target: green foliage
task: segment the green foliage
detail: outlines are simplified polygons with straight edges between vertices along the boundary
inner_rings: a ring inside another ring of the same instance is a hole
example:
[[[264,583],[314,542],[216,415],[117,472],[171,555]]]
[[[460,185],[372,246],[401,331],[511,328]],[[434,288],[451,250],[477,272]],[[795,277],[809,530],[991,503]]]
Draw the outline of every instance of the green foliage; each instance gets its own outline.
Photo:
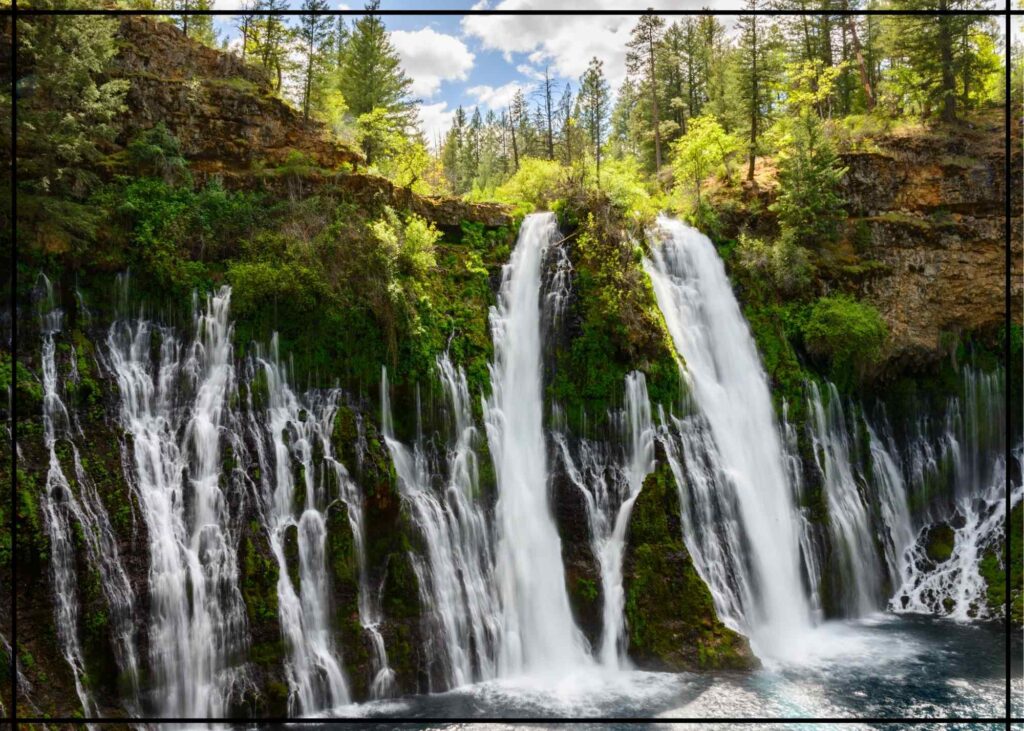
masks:
[[[745,270],[748,275],[755,277],[766,277],[783,295],[790,296],[799,295],[809,288],[813,271],[806,250],[792,242],[792,238],[786,237],[780,238],[771,243],[747,234],[741,234],[737,242],[734,252],[736,266]]]
[[[881,357],[888,335],[888,329],[878,310],[870,304],[858,301],[845,294],[820,298],[813,306],[807,321],[803,326],[803,334],[809,352],[827,359],[830,365],[832,380],[842,387],[850,387],[856,378]]]
[[[702,186],[705,180],[721,168],[729,156],[738,149],[738,142],[734,137],[726,132],[715,118],[709,115],[704,115],[690,121],[687,133],[673,145],[672,152],[673,167],[677,180],[691,187],[696,197],[698,206],[702,201],[701,196]]]
[[[813,248],[834,240],[838,232],[838,222],[845,216],[843,201],[838,192],[838,184],[847,170],[841,167],[833,146],[824,133],[824,128],[816,115],[809,113],[802,116],[792,124],[780,143],[783,151],[779,156],[779,168],[780,192],[775,202],[768,208],[777,214],[784,235],[798,245]]]
[[[527,211],[547,209],[551,207],[567,178],[568,172],[559,162],[534,158],[522,158],[520,162],[520,167],[510,178],[489,196],[471,196],[471,198],[485,197],[500,202],[520,206]]]
[[[136,265],[136,271],[148,277],[166,296],[172,292],[179,298],[187,297],[194,289],[209,290],[212,273],[206,264],[232,255],[241,240],[253,231],[263,216],[255,194],[227,192],[214,181],[199,190],[171,186],[162,180],[139,178],[126,183],[108,186],[95,197],[95,203],[116,212],[115,217],[130,230],[130,240],[126,253],[129,265]]]
[[[160,178],[169,185],[192,182],[188,170],[187,163],[181,153],[180,145],[176,137],[169,133],[162,121],[154,127],[140,133],[127,145],[126,152],[134,170],[139,176]]]
[[[550,399],[562,405],[572,425],[582,424],[585,415],[589,424],[596,426],[602,423],[609,405],[620,400],[626,373],[636,369],[644,370],[652,402],[671,406],[679,399],[681,386],[677,362],[648,278],[641,268],[641,249],[621,233],[622,218],[609,218],[606,199],[596,198],[582,209],[590,211],[571,239],[570,255],[576,275],[575,311],[566,318],[580,321],[579,329],[570,333],[570,343],[556,352],[556,369],[549,390]]]

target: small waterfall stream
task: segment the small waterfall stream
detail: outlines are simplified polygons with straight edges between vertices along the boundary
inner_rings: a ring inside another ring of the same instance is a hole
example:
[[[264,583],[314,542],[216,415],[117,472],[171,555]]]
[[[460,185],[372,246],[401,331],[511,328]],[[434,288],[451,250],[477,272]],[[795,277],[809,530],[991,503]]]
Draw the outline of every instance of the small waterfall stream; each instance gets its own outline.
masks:
[[[280,623],[290,651],[289,680],[295,713],[305,715],[350,703],[350,697],[329,621],[328,584],[325,550],[326,533],[324,512],[331,498],[324,484],[324,463],[331,458],[332,449],[330,440],[339,393],[316,394],[304,406],[288,386],[285,372],[278,361],[276,336],[272,341],[270,359],[258,361],[266,379],[268,396],[266,429],[273,445],[273,466],[262,464],[261,475],[274,475],[270,497],[269,538],[278,566],[277,588]],[[294,585],[287,561],[285,544],[289,530],[293,530],[298,549],[299,585]],[[296,486],[296,471],[302,483]]]
[[[203,310],[195,303],[195,340],[188,348],[181,345],[171,330],[155,327],[146,319],[115,321],[108,334],[109,357],[121,394],[121,423],[132,438],[132,467],[150,543],[150,655],[160,694],[155,700],[161,715],[194,717],[222,716],[236,680],[236,669],[229,659],[247,647],[246,615],[238,583],[235,547],[221,485],[220,446],[226,399],[234,384],[231,357],[231,329],[228,319],[229,288],[209,297]],[[151,360],[154,340],[159,341],[158,360]]]
[[[43,504],[43,515],[51,552],[50,569],[55,601],[55,627],[65,658],[72,670],[77,694],[86,715],[93,715],[97,709],[84,680],[86,669],[79,637],[78,586],[73,526],[78,526],[86,551],[86,562],[97,573],[109,614],[112,649],[126,689],[126,705],[133,713],[138,711],[138,667],[133,626],[135,605],[134,594],[123,566],[108,514],[84,466],[75,438],[80,435],[80,429],[62,400],[56,355],[56,337],[63,328],[63,313],[54,303],[52,287],[48,279],[41,277],[45,295],[41,317],[42,334],[43,436],[49,459]],[[59,442],[68,448],[73,466],[74,486],[67,476],[58,453]],[[77,381],[76,355],[73,348],[70,354],[71,370],[68,380]]]
[[[857,443],[851,435],[838,391],[832,383],[827,386],[827,397],[824,401],[817,383],[808,385],[808,402],[815,463],[822,477],[829,508],[831,537],[838,575],[844,580],[842,603],[845,611],[854,618],[875,611],[884,605],[884,572],[876,546],[874,525],[865,497],[867,486],[857,467],[862,462],[856,451]]]
[[[436,363],[448,410],[452,419],[453,439],[448,450],[447,477],[437,489],[427,458],[421,434],[412,450],[394,436],[386,370],[382,371],[381,395],[382,411],[382,430],[398,476],[400,489],[426,545],[426,560],[415,556],[414,562],[423,603],[428,609],[433,635],[428,649],[433,664],[443,668],[442,679],[445,689],[496,677],[495,645],[499,629],[497,598],[493,586],[493,552],[487,524],[477,498],[478,482],[475,447],[476,431],[473,422],[465,373],[454,367],[447,356],[441,356]]]

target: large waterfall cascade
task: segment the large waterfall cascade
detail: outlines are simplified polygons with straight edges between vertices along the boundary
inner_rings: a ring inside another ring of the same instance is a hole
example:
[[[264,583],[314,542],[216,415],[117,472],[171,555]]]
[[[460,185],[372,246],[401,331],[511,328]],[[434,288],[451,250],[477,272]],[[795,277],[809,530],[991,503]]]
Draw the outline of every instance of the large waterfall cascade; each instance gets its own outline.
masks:
[[[499,650],[499,671],[504,675],[579,667],[590,662],[585,639],[572,618],[561,554],[561,542],[548,502],[548,462],[543,427],[543,408],[541,343],[541,268],[545,253],[558,232],[553,213],[527,215],[509,263],[503,269],[498,305],[490,311],[495,357],[490,369],[492,392],[484,407],[487,434],[498,484],[496,566],[495,573],[502,604],[502,637]]]
[[[761,650],[784,652],[793,639],[811,626],[811,609],[801,581],[799,528],[787,476],[782,445],[766,379],[757,351],[717,252],[707,237],[675,220],[660,217],[658,223],[664,237],[644,263],[672,339],[685,362],[684,375],[703,419],[707,422],[719,463],[717,472],[728,476],[717,488],[729,490],[735,500],[720,502],[726,524],[736,521],[743,529],[742,545],[749,546],[746,560],[732,559],[739,590],[718,587],[712,592],[720,596],[731,594],[743,615],[743,624]],[[708,578],[716,576],[703,557],[702,575]],[[735,550],[736,544],[731,545],[719,552]]]
[[[543,356],[546,336],[569,300],[571,266],[550,213],[525,218],[490,317],[494,348],[490,396],[481,398],[484,431],[477,427],[465,372],[445,354],[436,359],[442,428],[406,444],[395,436],[387,370],[380,379],[381,434],[396,471],[398,492],[421,541],[409,557],[418,581],[428,690],[441,691],[481,681],[630,669],[624,612],[623,563],[631,511],[661,444],[679,490],[684,540],[725,624],[749,634],[759,655],[791,659],[806,651],[821,613],[821,577],[831,571],[847,590],[840,607],[851,618],[882,610],[936,613],[967,619],[986,614],[979,560],[998,543],[1005,515],[1002,453],[1004,374],[963,369],[963,394],[946,403],[941,419],[923,413],[898,441],[881,405],[872,410],[842,399],[832,384],[807,384],[807,432],[831,521],[815,528],[799,505],[805,495],[796,429],[774,414],[764,370],[717,253],[708,238],[678,222],[659,218],[660,237],[644,262],[689,387],[682,403],[652,409],[643,372],[626,376],[622,408],[609,411],[609,442],[570,435],[554,407],[551,425],[544,424]],[[127,680],[125,708],[178,716],[223,715],[247,685],[248,624],[237,562],[242,506],[252,499],[277,567],[277,605],[292,714],[324,714],[351,701],[337,627],[326,545],[331,505],[344,503],[358,566],[358,620],[371,649],[370,696],[388,699],[397,690],[382,632],[381,588],[369,580],[363,491],[333,450],[334,421],[345,395],[339,388],[293,390],[273,338],[269,351],[236,362],[229,311],[231,292],[227,286],[195,303],[190,336],[121,310],[96,355],[117,383],[125,478],[138,499],[148,539],[148,659],[136,657],[135,600],[108,516],[77,451],[81,429],[61,394],[76,373],[61,378],[57,345],[64,321],[49,292],[40,311],[44,443],[49,460],[43,501],[58,640],[85,713],[98,710],[85,678],[74,535],[80,525],[86,560],[100,575],[118,667]],[[551,463],[559,459],[586,501],[591,551],[600,573],[602,602],[600,643],[591,649],[571,612],[559,532],[550,506]],[[951,524],[954,538],[950,559],[935,563],[922,545],[931,525]],[[486,437],[498,489],[494,506],[481,497],[477,460]],[[140,699],[136,681],[144,672],[151,681],[150,698]],[[826,559],[816,531],[825,531],[832,550]],[[1013,504],[1024,498],[1024,487],[1013,485]],[[549,282],[542,274],[557,255]],[[253,398],[257,378],[266,395]]]

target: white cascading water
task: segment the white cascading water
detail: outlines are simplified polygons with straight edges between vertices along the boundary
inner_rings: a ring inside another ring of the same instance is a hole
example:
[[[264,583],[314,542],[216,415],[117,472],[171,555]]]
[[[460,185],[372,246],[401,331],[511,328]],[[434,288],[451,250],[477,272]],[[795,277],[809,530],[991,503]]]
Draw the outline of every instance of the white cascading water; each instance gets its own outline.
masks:
[[[601,568],[604,600],[602,641],[599,654],[602,664],[608,667],[620,667],[627,664],[624,630],[624,614],[625,596],[623,586],[623,561],[627,531],[632,509],[641,489],[645,478],[654,468],[654,430],[651,418],[651,411],[644,374],[635,370],[626,376],[625,383],[625,403],[621,418],[621,429],[626,449],[626,458],[623,468],[627,493],[616,513],[611,533],[600,548],[599,557]]]
[[[49,461],[42,504],[44,523],[50,547],[50,570],[55,602],[55,626],[64,657],[72,670],[77,694],[85,716],[95,715],[98,710],[85,681],[85,663],[79,638],[78,588],[73,526],[78,526],[90,568],[96,571],[108,609],[112,648],[126,688],[125,702],[130,711],[138,711],[137,682],[138,667],[134,639],[134,595],[122,563],[109,517],[83,464],[74,438],[78,431],[62,399],[56,357],[56,337],[63,327],[63,312],[55,305],[51,283],[42,275],[41,280],[46,293],[43,305],[49,309],[40,316],[43,341],[41,363],[42,368],[44,445],[48,451]],[[74,487],[66,475],[58,454],[58,440],[66,442],[74,468]],[[72,347],[70,381],[77,380],[76,355]]]
[[[494,464],[498,488],[497,517],[496,575],[502,613],[499,672],[503,675],[545,671],[549,673],[590,664],[586,640],[573,621],[566,589],[560,537],[551,512],[548,494],[548,466],[543,427],[541,336],[541,268],[544,256],[557,234],[556,218],[549,212],[525,217],[510,262],[504,266],[498,306],[490,312],[495,361],[490,366],[492,396],[483,404],[488,440]]]
[[[382,370],[381,393],[383,434],[398,476],[400,492],[425,543],[427,556],[413,558],[422,600],[432,629],[427,649],[432,664],[441,668],[441,681],[445,689],[496,677],[495,647],[499,620],[492,576],[493,555],[487,524],[476,499],[478,484],[474,446],[475,436],[465,375],[445,356],[437,359],[438,371],[453,421],[454,437],[448,460],[448,478],[440,491],[435,490],[425,451],[420,437],[412,450],[394,436],[386,370]]]
[[[842,606],[847,616],[862,616],[884,607],[884,570],[876,547],[875,528],[865,496],[867,485],[859,473],[855,442],[850,438],[849,429],[838,391],[832,383],[827,384],[828,397],[824,401],[817,383],[810,383],[807,388],[809,423],[815,462],[821,477],[827,500],[833,560],[842,579]]]
[[[578,457],[574,460],[567,436],[560,431],[554,432],[553,437],[570,480],[580,491],[586,502],[593,553],[598,562],[602,588],[602,631],[597,657],[603,667],[621,670],[629,665],[626,653],[624,614],[623,562],[627,531],[633,506],[646,476],[654,467],[654,430],[644,374],[635,370],[626,376],[624,408],[609,415],[623,446],[623,454],[619,460],[612,459],[608,449],[587,439],[580,439],[577,447]]]
[[[323,471],[315,458],[315,453],[330,459],[332,449],[330,441],[339,393],[313,394],[304,405],[288,386],[286,374],[278,359],[276,334],[272,340],[270,359],[258,359],[267,383],[268,409],[266,428],[273,450],[273,465],[261,464],[261,475],[265,484],[273,474],[273,481],[263,486],[270,515],[267,522],[270,544],[278,564],[277,592],[279,620],[290,654],[287,666],[290,689],[290,713],[307,715],[349,703],[350,697],[332,634],[325,549],[326,533],[324,512],[332,496],[325,494]],[[299,586],[293,584],[286,557],[285,541],[288,530],[296,530]],[[301,502],[296,490],[296,471],[301,479]]]
[[[893,493],[929,506],[925,510],[885,525],[893,536],[911,534],[912,540],[897,554],[899,574],[894,577],[895,592],[889,607],[896,611],[942,614],[960,620],[987,616],[989,612],[985,600],[986,585],[978,564],[985,555],[999,546],[1005,522],[1005,497],[1009,489],[1012,506],[1024,499],[1024,485],[1006,483],[1004,402],[1004,371],[983,373],[966,366],[962,378],[962,395],[948,399],[943,426],[937,435],[931,435],[927,417],[921,417],[904,466],[901,470],[897,454],[889,457],[895,467],[888,475]],[[932,561],[925,549],[926,528],[935,523],[947,523],[953,528],[952,554],[944,561]],[[1013,456],[1020,464],[1024,447],[1017,444]],[[945,497],[935,498],[934,492],[941,491]]]
[[[685,363],[684,376],[712,436],[717,456],[736,500],[724,503],[729,510],[722,518],[727,526],[734,519],[742,526],[743,542],[749,545],[750,575],[735,580],[749,587],[740,594],[742,620],[758,648],[771,654],[787,652],[791,639],[804,633],[811,625],[811,609],[801,581],[799,529],[768,385],[753,341],[714,246],[703,234],[677,221],[660,216],[658,223],[665,239],[651,247],[651,256],[643,264],[653,284],[657,301],[674,342]],[[705,567],[701,574],[708,576],[708,557],[695,556]],[[733,560],[736,570],[745,570],[746,561]],[[757,599],[748,605],[748,596]]]
[[[184,348],[169,329],[157,329],[141,316],[134,324],[124,318],[112,324],[108,336],[109,360],[120,389],[120,421],[132,440],[131,467],[149,537],[150,632],[149,637],[151,665],[155,680],[154,702],[161,715],[184,717],[219,717],[225,714],[228,698],[241,678],[232,658],[244,654],[248,641],[245,607],[239,589],[235,550],[224,493],[221,489],[221,434],[227,399],[234,389],[230,325],[228,319],[229,287],[208,298],[204,310],[194,303],[195,340]],[[150,356],[154,337],[160,338],[160,358],[154,363]]]

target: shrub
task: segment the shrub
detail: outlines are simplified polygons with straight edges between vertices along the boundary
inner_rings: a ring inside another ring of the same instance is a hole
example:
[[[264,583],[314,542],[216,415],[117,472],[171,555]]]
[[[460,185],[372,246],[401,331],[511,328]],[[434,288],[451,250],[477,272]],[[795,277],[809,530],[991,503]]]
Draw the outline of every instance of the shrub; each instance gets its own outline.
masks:
[[[830,362],[833,380],[840,386],[847,387],[853,383],[854,378],[880,359],[888,334],[887,326],[876,308],[869,304],[857,301],[845,294],[821,298],[816,302],[802,331],[809,353],[823,357]]]
[[[488,196],[485,192],[475,191],[467,198],[482,200],[494,200],[514,205],[527,204],[529,210],[545,209],[550,208],[559,194],[568,176],[568,170],[557,161],[532,158],[522,158],[517,172],[510,177],[506,182],[493,191],[493,195]]]
[[[737,265],[754,277],[767,277],[777,290],[784,295],[794,295],[803,291],[809,286],[811,279],[811,266],[807,251],[793,242],[789,237],[783,237],[771,243],[746,234],[741,234],[736,245],[735,254]]]

